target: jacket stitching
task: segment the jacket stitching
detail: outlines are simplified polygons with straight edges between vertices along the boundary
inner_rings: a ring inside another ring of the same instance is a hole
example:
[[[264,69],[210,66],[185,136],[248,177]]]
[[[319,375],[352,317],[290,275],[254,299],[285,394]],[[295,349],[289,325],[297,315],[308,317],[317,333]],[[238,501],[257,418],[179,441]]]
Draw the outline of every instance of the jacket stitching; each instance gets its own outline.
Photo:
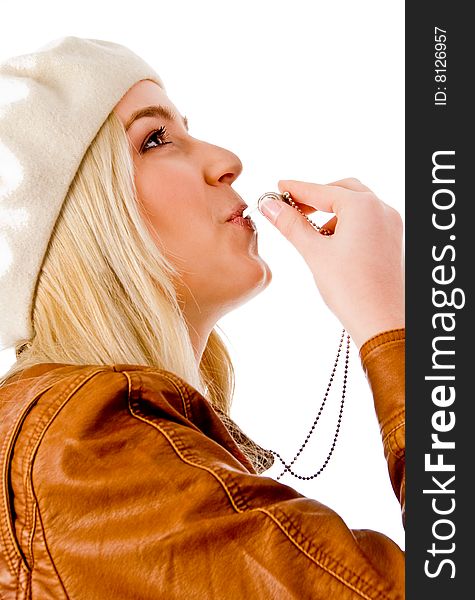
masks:
[[[50,426],[58,415],[74,394],[79,389],[83,386],[98,373],[104,372],[104,368],[85,375],[81,373],[77,376],[63,392],[60,397],[61,404],[57,405],[53,413],[47,423],[43,423],[44,427],[42,432],[36,443],[32,453],[29,472],[30,486],[32,494],[34,498],[38,520],[40,524],[46,551],[50,559],[52,566],[60,584],[67,598],[69,598],[63,583],[50,552],[46,538],[42,517],[32,479],[34,462],[40,445]],[[55,404],[49,405],[51,409]]]
[[[388,450],[389,448],[391,454],[398,460],[402,459],[405,455],[405,450],[396,450],[393,447],[394,442],[397,446],[397,444],[394,439],[395,438],[389,438],[388,441]]]
[[[372,354],[381,349],[389,345],[401,345],[403,350],[405,347],[405,338],[400,338],[402,339],[398,339],[388,340],[382,341],[375,346],[367,348],[365,352],[361,353],[361,361],[366,362]]]
[[[181,382],[171,377],[167,373],[162,373],[163,377],[173,383],[180,393],[180,397],[181,397],[184,410],[185,417],[189,419],[190,417],[191,409],[190,411],[191,406],[190,397],[186,388]]]
[[[388,343],[397,342],[403,342],[404,346],[406,338],[405,332],[405,328],[395,328],[375,335],[364,343],[359,350],[360,358],[363,360],[374,350]]]
[[[303,548],[298,540],[289,532],[289,527],[285,528],[284,521],[286,521],[286,525],[298,531],[298,527],[286,513],[280,509],[271,510],[266,508],[258,507],[260,508],[249,508],[248,511],[259,511],[264,512],[279,522],[279,526],[294,544],[312,560],[333,575],[331,568],[326,566],[323,562],[319,563],[317,558],[313,556]],[[360,582],[365,589],[372,589],[383,595],[384,598],[388,598],[383,590],[378,590],[354,571],[342,564],[335,558],[328,555],[315,545],[313,541],[309,539],[301,532],[299,532],[302,542],[312,548],[315,554],[318,554],[329,563],[332,562],[338,566],[343,571],[349,574],[355,579]],[[353,585],[341,576],[334,575],[350,587]],[[230,486],[228,481],[227,485],[232,489],[239,490],[238,484]],[[364,590],[354,589],[366,599]],[[278,518],[277,512],[280,516],[280,522]]]
[[[18,564],[16,576],[16,585],[15,596],[15,600],[18,600],[20,588],[20,584],[21,564],[21,560],[18,560]]]
[[[166,421],[162,423],[162,427],[167,430],[172,438],[175,445],[181,452],[182,456],[186,459],[188,454],[189,463],[198,466],[203,466],[207,470],[205,463],[195,456],[187,452],[188,448],[176,434],[172,425],[169,425]],[[245,500],[240,494],[239,485],[233,481],[228,481],[224,483],[229,492],[228,496],[235,507],[239,505],[243,507],[243,510],[238,508],[238,512],[252,511],[256,511],[260,510],[266,512],[267,509],[250,508]],[[372,587],[356,573],[347,567],[339,563],[337,559],[331,558],[319,549],[315,547],[314,543],[310,540],[306,539],[302,533],[302,538],[319,553],[328,560],[334,562],[343,570],[349,573],[368,587]],[[142,416],[144,421],[153,425],[141,409],[137,401],[132,404],[135,406],[136,412]],[[292,522],[290,518],[281,511],[280,512],[294,528],[299,529]],[[219,468],[218,471],[213,471],[219,479]],[[283,528],[282,531],[291,537]]]
[[[33,552],[33,541],[36,528],[37,521],[38,505],[35,503],[33,511],[33,518],[32,527],[30,532],[30,536],[28,545],[29,557],[31,563],[30,567],[32,571],[35,563]]]
[[[336,559],[333,559],[337,565],[351,574],[357,581],[362,583],[367,590],[372,590],[377,592],[379,597],[388,598],[384,591],[375,589],[375,588],[360,576],[343,565]],[[300,546],[298,542],[294,540],[284,527],[282,522],[267,509],[259,508],[258,510],[266,513],[275,521],[282,530],[300,550],[310,558],[316,562],[315,558],[310,553]],[[355,587],[349,582],[340,576],[336,575],[335,576],[364,598],[370,600],[375,600],[371,596],[367,596],[365,592]],[[288,516],[279,511],[283,520],[286,519],[294,528],[299,529],[296,525],[292,523]],[[316,545],[302,534],[301,534],[306,543],[314,549]],[[331,575],[335,575],[331,571],[324,567]]]
[[[362,362],[366,367],[369,361],[369,360],[373,358],[373,354],[377,351],[388,346],[398,345],[402,345],[403,349],[405,348],[405,339],[399,339],[397,340],[392,340],[383,342],[371,349],[362,357]]]
[[[1,452],[1,456],[5,457],[2,476],[4,481],[3,490],[3,495],[4,513],[2,516],[2,527],[0,527],[0,534],[5,547],[5,555],[7,563],[13,575],[16,570],[14,564],[15,558],[19,557],[22,562],[24,562],[24,558],[16,541],[16,537],[10,517],[10,501],[7,491],[9,487],[8,482],[8,474],[10,466],[10,456],[16,436],[28,414],[31,408],[42,394],[50,389],[55,384],[53,383],[35,394],[31,401],[24,407],[15,423],[12,431],[10,437],[6,436]],[[3,525],[6,525],[7,532],[5,534]],[[8,533],[10,534],[11,540],[8,539]],[[9,542],[13,548],[9,547]]]
[[[172,376],[168,375],[168,373],[162,372],[161,375],[164,378],[170,381],[176,388],[180,395],[184,409],[185,417],[189,419],[192,413],[191,408],[190,396],[186,387],[179,380]]]
[[[180,451],[174,442],[158,424],[154,423],[139,415],[138,410],[134,416],[158,429],[167,439],[180,457],[186,462],[191,465],[200,467],[209,472],[218,479],[225,491],[232,505],[237,512],[262,512],[272,518],[279,526],[282,531],[290,540],[301,551],[326,572],[340,581],[367,600],[372,599],[364,593],[331,569],[327,567],[320,561],[316,558],[308,553],[299,543],[285,528],[282,523],[265,508],[249,508],[243,499],[236,502],[236,498],[233,495],[232,488],[237,492],[239,488],[224,482],[217,472],[200,462],[195,460],[187,459]],[[368,583],[355,573],[343,566],[335,559],[331,559],[340,567],[348,572],[368,587],[372,587]],[[240,508],[238,504],[245,507],[244,509]],[[378,590],[374,590],[379,593],[383,593]],[[309,540],[306,541],[311,544]]]
[[[180,438],[174,434],[173,427],[168,427],[168,423],[162,421],[162,428],[156,427],[165,435],[162,429],[169,430],[169,434],[175,439],[169,441],[180,456],[190,464],[197,466],[201,466],[216,476],[228,493],[228,497],[235,508],[238,512],[251,511],[262,511],[267,513],[266,509],[258,508],[257,509],[249,508],[245,500],[239,493],[239,486],[233,482],[224,483],[216,471],[210,470],[205,464],[195,457],[187,459],[185,455],[187,450],[187,446],[181,443]],[[326,558],[333,561],[343,570],[345,570],[369,588],[375,589],[358,575],[340,563],[335,559],[327,556]],[[133,403],[136,409],[137,415],[141,414],[141,420],[155,427],[154,422],[150,421],[141,409],[137,400],[132,403],[131,402],[129,397],[129,404],[131,408]],[[306,553],[285,529],[281,527],[283,532],[289,537],[302,552]],[[307,543],[313,547],[315,547],[312,541],[306,539]],[[324,569],[327,568],[322,564],[316,560],[315,562]],[[176,387],[180,394],[180,389],[186,389],[181,385]],[[344,583],[350,587],[351,585],[348,581],[341,579]],[[172,377],[168,377],[164,374],[165,378],[169,379],[173,383]],[[244,509],[239,509],[238,504],[244,507]],[[320,550],[321,555],[326,555]],[[328,570],[329,573],[333,575],[332,571]],[[385,594],[378,590],[374,590],[380,593]],[[135,416],[133,410],[130,412]],[[181,446],[181,455],[179,451]],[[361,592],[355,588],[355,591]],[[335,577],[339,578],[336,574]]]
[[[367,340],[361,347],[361,349],[370,345],[382,343],[381,342],[382,339],[391,338],[399,340],[405,339],[405,326],[397,328],[392,328],[375,334]]]
[[[0,531],[5,549],[5,556],[12,575],[16,573],[14,561],[18,557],[23,560],[22,554],[16,542],[16,537],[10,517],[10,502],[7,490],[9,489],[8,478],[8,474],[10,467],[10,456],[17,433],[21,427],[31,407],[42,393],[52,387],[50,386],[45,390],[39,391],[27,405],[20,414],[14,426],[10,437],[6,436],[1,452],[1,456],[4,457],[4,461],[2,477],[3,481],[3,503],[4,509],[2,517],[2,527],[0,527]],[[11,540],[8,539],[8,533],[10,534]],[[5,525],[7,531],[5,534],[4,527]],[[10,542],[12,547],[8,546]]]
[[[160,376],[169,381],[175,387],[179,394],[182,402],[183,411],[184,415],[187,419],[191,420],[192,411],[191,406],[190,396],[187,388],[183,385],[181,381],[170,373],[161,369],[157,369],[160,371]],[[132,379],[129,374],[131,372],[121,371],[126,377],[128,381],[128,385],[129,399],[132,392],[132,385],[133,387]]]
[[[391,453],[398,459],[402,457],[401,453],[405,451],[405,449],[400,447],[398,443],[394,434],[397,430],[405,426],[405,421],[404,421],[392,429],[386,436],[384,442],[387,441],[388,447]],[[396,446],[396,449],[393,447]]]
[[[402,409],[395,415],[392,418],[388,419],[383,427],[381,427],[381,430],[384,434],[384,439],[390,435],[396,430],[400,427],[405,425],[405,409]],[[392,421],[397,423],[391,427],[385,434],[384,430]],[[400,416],[403,418],[399,420]]]
[[[2,473],[3,484],[2,486],[4,510],[2,516],[2,527],[0,528],[0,532],[5,550],[5,556],[7,564],[12,574],[16,574],[16,570],[13,561],[17,556],[14,551],[12,554],[8,544],[8,538],[4,531],[3,525],[5,525],[7,530],[10,530],[9,517],[9,504],[10,504],[7,491],[9,487],[8,482],[9,461],[8,460],[9,452],[8,450],[9,440],[7,435],[2,446],[1,455],[5,457]]]
[[[190,394],[190,388],[189,384],[183,383],[183,380],[170,371],[150,367],[143,370],[154,374],[158,371],[161,377],[170,381],[180,395],[184,412],[184,416],[193,423],[194,421],[194,413],[192,400],[197,394],[202,397],[204,396],[197,390],[192,388],[192,393]],[[247,471],[257,475],[258,472],[238,445],[237,450],[228,447],[227,449],[246,469]],[[131,390],[133,385],[131,380],[135,377],[130,376],[131,371],[122,371],[129,381],[129,394],[132,394]],[[204,397],[207,402],[207,406],[220,418],[218,409],[210,403],[208,399]],[[234,436],[231,434],[226,425],[224,425],[225,430],[229,433],[235,443]]]
[[[183,384],[183,380],[175,376],[172,372],[160,370],[160,376],[169,381],[174,385],[180,395],[184,409],[184,416],[192,422],[194,421],[194,416],[192,400],[192,395],[190,394],[188,386]],[[256,474],[257,472],[254,466],[242,452],[240,448],[238,448],[238,456],[233,449],[228,449],[234,457],[239,461],[241,465],[245,466],[248,472]],[[218,412],[212,404],[205,398],[212,411],[220,418]],[[123,373],[129,380],[129,393],[131,393],[132,382],[130,380],[129,373],[125,372]],[[196,389],[195,393],[199,393]],[[227,430],[226,425],[225,428]]]
[[[390,416],[385,420],[381,422],[380,427],[381,432],[384,432],[385,428],[392,422],[396,421],[399,417],[404,416],[405,416],[405,407],[403,407],[394,414]],[[397,424],[398,425],[403,422],[404,422],[404,419]],[[385,438],[388,434],[385,434]]]
[[[38,518],[40,525],[42,533],[43,541],[44,541],[45,549],[50,560],[51,565],[57,577],[59,583],[67,599],[69,599],[69,596],[65,588],[61,578],[58,572],[55,564],[51,555],[47,541],[43,523],[40,511],[38,509]]]
[[[373,600],[367,595],[337,573],[327,567],[315,557],[309,554],[289,532],[285,528],[276,517],[273,516],[267,509],[261,508],[250,508],[246,507],[246,510],[240,509],[235,502],[232,494],[228,486],[216,471],[205,465],[186,458],[180,451],[175,443],[161,425],[153,421],[148,420],[141,412],[136,402],[135,412],[129,396],[129,409],[132,415],[143,422],[150,425],[160,431],[183,461],[191,465],[204,469],[214,476],[220,483],[227,495],[233,508],[238,512],[261,512],[269,516],[279,527],[286,536],[291,540],[294,545],[323,570],[338,580],[358,594],[366,600]],[[354,573],[351,573],[365,584],[369,588],[373,587],[369,583],[364,581],[361,577]],[[375,589],[381,597],[388,598],[383,592]],[[332,559],[341,567],[347,569],[335,559]]]
[[[165,372],[161,372],[161,376],[171,382],[177,390],[179,392],[182,403],[184,410],[184,416],[189,418],[189,410],[190,404],[189,399],[189,395],[188,391],[181,381]]]
[[[27,540],[31,535],[31,530],[34,507],[30,501],[31,499],[31,493],[30,478],[26,475],[23,479],[23,492],[25,504],[25,515],[24,522],[19,532],[18,536],[19,544],[23,547],[23,538],[25,531],[30,531],[27,537]],[[30,436],[29,437],[25,448],[23,460],[21,467],[21,472],[27,474],[29,473],[30,461],[30,451],[34,444],[37,438],[37,436],[44,424],[43,420],[51,408],[51,405],[46,404],[46,405],[38,416],[37,421]],[[31,557],[24,557],[31,560]],[[30,547],[28,543],[26,547]],[[29,568],[28,563],[26,568]],[[32,404],[29,405],[31,408]]]
[[[405,422],[400,424],[400,426],[394,428],[392,432],[391,438],[394,443],[394,444],[399,455],[402,453],[400,452],[405,452],[405,445],[404,447],[400,445],[399,441],[398,430],[404,428],[404,434],[405,432]]]
[[[6,441],[4,445],[8,447],[5,453],[3,496],[5,510],[2,519],[7,526],[8,533],[11,535],[9,540],[3,533],[3,528],[1,528],[3,541],[5,546],[7,561],[13,575],[17,572],[13,563],[14,558],[18,558],[25,569],[29,571],[29,567],[25,560],[11,522],[9,502],[6,492],[8,488],[7,474],[9,469],[9,456],[18,432],[30,409],[37,398],[53,387],[54,383],[39,391],[23,410],[14,427],[11,435]],[[96,374],[104,371],[106,369],[99,369],[87,375],[79,374],[62,393],[62,398],[66,392],[68,395],[60,409],[55,412],[51,420],[47,423],[43,433],[44,434],[59,411],[71,397],[70,390],[71,392],[77,382],[85,383]],[[31,478],[33,468],[34,456],[35,455],[42,437],[41,436],[38,442],[31,460],[29,477]],[[33,489],[33,485],[31,480],[31,491],[35,498],[35,506],[37,506],[37,500]],[[42,526],[41,516],[38,510],[38,516]],[[46,411],[43,411],[41,415],[43,417]],[[25,498],[25,506],[28,504]],[[55,571],[57,570],[52,562]]]
[[[405,447],[402,447],[399,442],[399,437],[397,434],[397,432],[394,432],[392,437],[392,441],[394,442],[398,456],[402,456],[402,453],[405,453]]]
[[[17,537],[13,530],[10,531],[15,549],[23,562],[26,569],[30,569],[28,564],[20,551],[23,533],[26,528],[26,524],[29,520],[28,510],[30,504],[27,492],[32,491],[32,484],[28,486],[30,482],[30,470],[32,470],[32,462],[28,464],[32,457],[29,452],[35,440],[37,433],[45,424],[42,420],[52,405],[46,405],[45,409],[40,414],[33,432],[29,438],[25,451],[25,456],[22,465],[22,470],[27,472],[23,480],[23,492],[25,496],[25,524],[21,529],[18,536],[18,545],[17,542]],[[79,375],[71,383],[69,387],[64,390],[62,396],[67,393],[74,387],[75,382],[84,375]],[[35,401],[41,395],[50,389],[53,384],[45,389],[40,391],[34,398]],[[33,405],[33,401],[28,404],[28,409]],[[24,416],[26,417],[28,410],[24,410]],[[30,467],[25,469],[25,463]],[[14,436],[11,436],[12,442]],[[47,422],[46,428],[49,426]],[[27,456],[29,460],[27,462]]]

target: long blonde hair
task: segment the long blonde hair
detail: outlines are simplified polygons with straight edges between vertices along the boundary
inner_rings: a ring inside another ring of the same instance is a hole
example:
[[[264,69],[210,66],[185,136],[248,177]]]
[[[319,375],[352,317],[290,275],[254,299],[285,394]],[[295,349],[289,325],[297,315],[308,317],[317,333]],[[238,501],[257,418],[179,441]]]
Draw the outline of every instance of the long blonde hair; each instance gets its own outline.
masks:
[[[146,214],[141,214],[134,179],[134,167],[124,126],[115,113],[111,112],[88,149],[69,189],[53,231],[37,282],[32,317],[34,336],[17,344],[17,361],[0,380],[0,386],[11,376],[32,365],[47,362],[83,365],[90,364],[136,364],[155,367],[173,372],[197,389],[215,408],[242,450],[260,472],[270,457],[258,445],[241,444],[241,431],[229,417],[234,390],[234,370],[229,353],[215,326],[211,332],[198,367],[186,322],[178,301],[174,282],[179,279],[179,273],[160,251],[144,221]]]

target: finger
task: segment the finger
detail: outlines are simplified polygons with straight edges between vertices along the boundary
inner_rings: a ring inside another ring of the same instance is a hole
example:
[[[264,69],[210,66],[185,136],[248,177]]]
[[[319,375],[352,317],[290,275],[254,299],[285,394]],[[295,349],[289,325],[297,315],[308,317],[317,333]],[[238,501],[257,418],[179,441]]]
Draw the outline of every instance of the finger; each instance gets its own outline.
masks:
[[[343,187],[347,189],[355,191],[359,191],[372,192],[372,190],[365,185],[359,180],[355,178],[345,178],[328,184],[326,185],[338,186]]]
[[[282,234],[287,240],[291,242],[306,260],[311,260],[312,256],[319,244],[325,244],[324,235],[317,235],[312,225],[307,222],[298,211],[284,202],[268,196],[259,203],[259,210]]]
[[[302,202],[297,199],[291,194],[293,202],[298,205],[298,208],[307,216],[318,211],[318,210],[320,210],[313,206],[311,206]],[[289,190],[282,190],[285,191],[291,191]]]
[[[354,194],[354,192],[345,188],[337,186],[327,185],[294,180],[279,180],[278,185],[280,192],[289,191],[293,200],[297,203],[301,203],[309,206],[315,209],[327,212],[338,213],[343,205],[350,201]]]
[[[292,199],[297,204],[299,209],[307,216],[318,211],[319,210],[313,207],[297,201],[293,196]]]

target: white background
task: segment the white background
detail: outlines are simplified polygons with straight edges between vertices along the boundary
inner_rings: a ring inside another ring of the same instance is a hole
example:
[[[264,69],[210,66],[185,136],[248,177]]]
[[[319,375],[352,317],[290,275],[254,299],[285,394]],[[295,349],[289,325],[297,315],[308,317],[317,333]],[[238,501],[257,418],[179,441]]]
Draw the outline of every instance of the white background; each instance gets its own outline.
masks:
[[[44,1],[3,3],[0,25],[0,59],[34,51],[51,40],[68,35],[111,41],[125,45],[145,59],[162,76],[171,100],[189,120],[191,135],[233,150],[242,160],[245,169],[233,186],[250,206],[266,191],[277,191],[278,179],[296,179],[325,183],[346,177],[357,177],[404,216],[404,3],[375,0],[297,1],[265,0],[234,3],[215,0],[115,2],[84,0],[80,3]],[[257,211],[252,215],[259,231],[259,251],[273,271],[273,282],[263,293],[219,321],[234,360],[238,382],[231,416],[257,443],[280,452],[289,462],[305,439],[327,387],[343,327],[322,302],[312,276],[298,252]],[[339,440],[329,465],[317,479],[306,482],[287,475],[279,481],[335,509],[350,527],[380,530],[404,548],[404,536],[398,503],[391,488],[369,387],[362,370],[355,344],[351,343],[346,405]],[[333,438],[340,398],[344,352],[343,347],[338,374],[313,439],[294,466],[298,473],[309,475],[320,469]],[[5,372],[15,358],[12,349],[0,354],[0,371]],[[282,468],[278,460],[266,476],[277,477]]]

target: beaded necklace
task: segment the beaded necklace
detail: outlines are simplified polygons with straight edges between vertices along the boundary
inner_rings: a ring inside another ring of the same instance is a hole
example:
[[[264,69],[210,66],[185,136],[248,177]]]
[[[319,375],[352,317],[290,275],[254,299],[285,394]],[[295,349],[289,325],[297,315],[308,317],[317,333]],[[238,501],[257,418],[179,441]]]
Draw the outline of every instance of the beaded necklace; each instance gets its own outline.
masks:
[[[282,462],[284,469],[276,478],[278,480],[287,472],[293,476],[302,480],[308,480],[316,478],[326,467],[333,453],[338,438],[342,417],[346,392],[346,386],[348,370],[350,339],[350,335],[347,334],[346,345],[346,351],[342,392],[339,414],[336,429],[331,447],[324,462],[317,472],[308,476],[298,475],[291,467],[296,461],[307,444],[316,427],[326,403],[329,392],[332,384],[339,359],[346,331],[343,329],[335,361],[328,385],[316,417],[307,435],[305,440],[290,463],[286,463],[279,453],[273,450],[267,450]],[[289,192],[286,191],[281,194],[273,192],[268,192],[262,195],[258,201],[257,208],[264,197],[268,196],[274,199],[283,201],[294,208],[322,235],[332,235],[333,232],[318,225],[307,217],[293,200]]]

